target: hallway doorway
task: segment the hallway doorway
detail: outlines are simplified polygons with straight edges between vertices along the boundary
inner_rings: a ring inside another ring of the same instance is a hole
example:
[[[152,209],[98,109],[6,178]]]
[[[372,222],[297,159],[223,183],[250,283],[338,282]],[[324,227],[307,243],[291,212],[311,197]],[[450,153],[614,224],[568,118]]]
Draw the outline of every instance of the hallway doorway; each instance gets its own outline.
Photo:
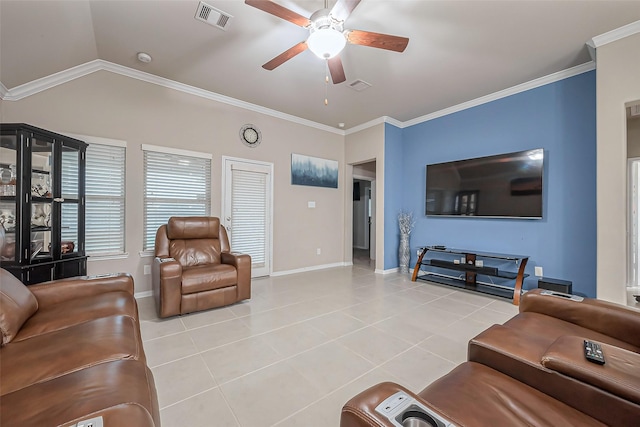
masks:
[[[353,166],[353,237],[352,243],[353,253],[353,264],[375,269],[376,238],[375,231],[375,200],[376,188],[375,175],[376,163],[373,161]]]

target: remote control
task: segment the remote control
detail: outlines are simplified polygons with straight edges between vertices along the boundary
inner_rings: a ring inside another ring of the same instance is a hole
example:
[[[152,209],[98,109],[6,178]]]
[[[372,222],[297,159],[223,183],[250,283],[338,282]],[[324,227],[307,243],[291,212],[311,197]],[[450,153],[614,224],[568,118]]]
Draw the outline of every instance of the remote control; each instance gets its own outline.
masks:
[[[605,361],[604,356],[600,344],[590,341],[584,340],[584,350],[586,359],[591,362],[602,365],[606,362]]]

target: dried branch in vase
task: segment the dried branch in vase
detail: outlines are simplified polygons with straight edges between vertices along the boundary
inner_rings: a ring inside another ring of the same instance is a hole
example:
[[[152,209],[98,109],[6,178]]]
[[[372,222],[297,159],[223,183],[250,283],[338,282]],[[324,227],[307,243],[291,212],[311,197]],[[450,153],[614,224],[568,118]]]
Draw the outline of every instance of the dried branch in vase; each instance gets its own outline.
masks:
[[[415,220],[414,220],[412,212],[401,211],[398,215],[398,221],[401,234],[410,234],[415,224]]]

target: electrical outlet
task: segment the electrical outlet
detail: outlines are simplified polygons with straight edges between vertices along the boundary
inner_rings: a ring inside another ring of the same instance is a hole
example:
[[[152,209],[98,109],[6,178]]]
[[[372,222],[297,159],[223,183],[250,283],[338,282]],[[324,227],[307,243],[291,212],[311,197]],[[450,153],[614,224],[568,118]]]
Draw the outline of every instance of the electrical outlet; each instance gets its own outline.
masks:
[[[150,275],[151,273],[151,265],[144,265],[144,275]]]
[[[535,276],[539,277],[543,277],[543,267],[541,266],[535,266],[534,271]]]
[[[317,255],[321,255],[321,248],[317,248],[316,253]]]

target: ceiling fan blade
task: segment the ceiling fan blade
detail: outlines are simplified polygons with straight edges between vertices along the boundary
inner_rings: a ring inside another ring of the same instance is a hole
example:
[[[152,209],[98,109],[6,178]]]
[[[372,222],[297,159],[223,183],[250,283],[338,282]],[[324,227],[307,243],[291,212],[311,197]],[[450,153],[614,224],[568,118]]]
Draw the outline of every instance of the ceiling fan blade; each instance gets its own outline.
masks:
[[[359,30],[348,30],[346,35],[348,43],[384,49],[399,52],[403,52],[407,47],[409,40],[408,38]]]
[[[272,70],[281,65],[285,62],[297,55],[301,53],[307,49],[307,45],[306,41],[303,41],[290,48],[263,65],[262,67],[267,70]]]
[[[360,2],[362,0],[338,0],[332,9],[330,13],[334,18],[341,21],[345,21]]]
[[[246,4],[278,17],[285,20],[293,23],[302,27],[308,27],[311,23],[309,19],[270,0],[245,0]]]
[[[332,58],[328,60],[328,65],[330,73],[332,78],[333,84],[338,84],[344,82],[346,78],[340,55],[337,55]]]

